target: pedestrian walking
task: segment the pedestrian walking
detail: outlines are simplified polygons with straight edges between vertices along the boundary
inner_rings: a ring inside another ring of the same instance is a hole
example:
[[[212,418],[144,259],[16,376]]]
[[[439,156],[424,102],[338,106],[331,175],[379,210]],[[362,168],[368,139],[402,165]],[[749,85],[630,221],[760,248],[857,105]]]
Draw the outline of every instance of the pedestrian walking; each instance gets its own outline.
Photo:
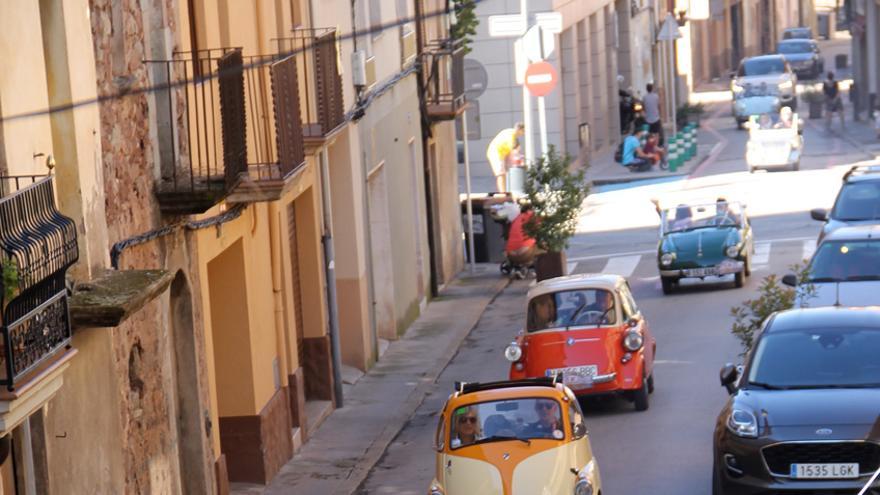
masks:
[[[490,143],[487,149],[487,158],[496,180],[496,190],[499,192],[507,192],[507,173],[509,169],[511,154],[517,148],[519,139],[523,137],[525,129],[523,123],[518,123],[512,128],[504,129],[495,136]]]
[[[838,82],[834,78],[834,72],[828,71],[826,79],[823,84],[823,91],[826,101],[826,128],[830,130],[832,122],[833,113],[838,112],[841,122],[841,128],[845,127],[845,119],[843,109],[843,103]]]
[[[644,111],[645,115],[645,120],[649,127],[649,133],[657,135],[659,139],[658,143],[662,147],[665,142],[661,116],[661,104],[659,95],[654,92],[654,85],[649,82],[646,86],[647,92],[643,100]]]

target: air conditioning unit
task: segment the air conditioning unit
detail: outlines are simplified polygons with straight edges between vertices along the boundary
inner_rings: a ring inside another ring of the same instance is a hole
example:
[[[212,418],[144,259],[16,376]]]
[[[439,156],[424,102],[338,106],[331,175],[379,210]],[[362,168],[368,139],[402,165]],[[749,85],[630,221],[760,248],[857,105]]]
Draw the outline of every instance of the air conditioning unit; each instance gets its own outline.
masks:
[[[401,64],[406,64],[416,56],[416,40],[415,31],[413,30],[404,33],[401,37]]]
[[[351,61],[352,65],[352,78],[354,86],[367,86],[366,63],[366,53],[362,50],[357,50],[352,53]]]

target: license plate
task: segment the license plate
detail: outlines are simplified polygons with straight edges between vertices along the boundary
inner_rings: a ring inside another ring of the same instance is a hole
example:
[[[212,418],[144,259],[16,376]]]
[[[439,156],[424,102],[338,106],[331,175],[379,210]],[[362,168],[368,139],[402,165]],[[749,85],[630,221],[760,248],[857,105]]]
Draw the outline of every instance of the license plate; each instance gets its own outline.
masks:
[[[855,478],[859,478],[859,467],[858,463],[822,463],[820,464],[791,464],[791,477],[799,479],[832,479]]]
[[[717,267],[710,267],[706,268],[685,269],[684,272],[685,276],[690,277],[716,276],[718,273]]]
[[[555,369],[548,369],[545,376],[553,376],[560,373],[563,375],[563,381],[566,385],[575,387],[584,388],[592,387],[593,382],[593,378],[598,372],[598,367],[595,365],[580,366]]]

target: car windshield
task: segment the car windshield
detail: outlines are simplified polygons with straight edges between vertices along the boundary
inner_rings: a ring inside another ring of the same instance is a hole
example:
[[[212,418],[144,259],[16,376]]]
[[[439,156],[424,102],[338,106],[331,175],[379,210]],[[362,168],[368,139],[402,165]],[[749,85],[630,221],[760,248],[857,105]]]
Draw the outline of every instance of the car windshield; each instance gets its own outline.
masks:
[[[485,402],[457,408],[451,416],[450,433],[450,447],[454,449],[476,444],[498,441],[528,441],[532,439],[548,439],[563,440],[565,436],[560,404],[557,400],[546,398],[520,398],[509,400]]]
[[[812,36],[809,28],[800,28],[796,29],[792,29],[784,31],[783,36],[784,39],[810,39]]]
[[[758,76],[765,75],[780,74],[785,72],[785,67],[783,59],[779,58],[763,58],[759,59],[750,59],[743,62],[740,66],[737,75],[741,77],[746,76]]]
[[[810,53],[813,51],[812,44],[806,41],[799,41],[795,42],[790,42],[780,43],[778,46],[778,53],[786,54]]]
[[[837,200],[831,215],[832,219],[843,221],[876,220],[880,218],[880,181],[872,181],[868,182],[855,182],[844,185]]]
[[[735,203],[719,202],[702,205],[682,205],[664,210],[661,215],[661,220],[664,233],[680,232],[702,228],[719,227],[740,227],[743,217],[741,204]]]
[[[822,243],[816,251],[809,268],[809,280],[815,282],[854,281],[861,280],[880,280],[880,240],[869,240],[867,241],[827,241]]]
[[[880,330],[865,328],[836,328],[832,329],[807,329],[765,334],[758,342],[748,375],[748,383],[766,388],[825,388],[880,387],[880,362],[876,359],[880,349]]]
[[[553,328],[593,325],[598,326],[616,324],[616,309],[614,295],[609,291],[601,289],[579,289],[543,294],[532,298],[529,304],[527,322],[527,332],[533,332]]]

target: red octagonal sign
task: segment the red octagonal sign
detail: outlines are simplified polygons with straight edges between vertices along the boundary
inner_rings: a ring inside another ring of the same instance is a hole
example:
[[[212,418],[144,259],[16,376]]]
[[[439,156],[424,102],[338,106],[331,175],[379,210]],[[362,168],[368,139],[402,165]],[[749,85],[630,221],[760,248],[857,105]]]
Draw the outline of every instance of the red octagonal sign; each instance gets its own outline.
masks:
[[[549,62],[543,62],[532,63],[527,67],[525,75],[525,83],[526,87],[531,94],[537,97],[543,97],[550,93],[555,87],[557,83],[558,77],[556,70]]]

